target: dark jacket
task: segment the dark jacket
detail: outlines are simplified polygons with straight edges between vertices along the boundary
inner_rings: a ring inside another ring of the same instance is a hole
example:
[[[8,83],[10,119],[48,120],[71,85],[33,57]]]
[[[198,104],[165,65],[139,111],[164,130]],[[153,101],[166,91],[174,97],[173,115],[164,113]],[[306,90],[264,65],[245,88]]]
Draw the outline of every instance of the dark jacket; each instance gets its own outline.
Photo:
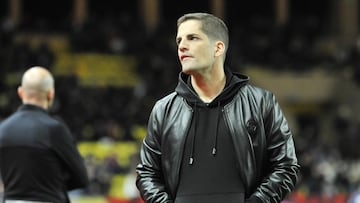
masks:
[[[265,202],[278,203],[290,192],[294,189],[297,179],[297,174],[299,170],[292,135],[289,129],[288,124],[273,94],[266,90],[247,84],[248,77],[239,74],[234,76],[243,81],[237,85],[241,86],[231,101],[224,106],[222,110],[225,122],[231,134],[238,162],[240,176],[245,187],[245,195],[248,202]],[[193,110],[186,100],[178,92],[189,91],[184,81],[185,76],[181,73],[179,83],[175,92],[158,101],[153,108],[149,120],[147,133],[140,152],[141,163],[137,167],[138,178],[136,183],[145,201],[154,203],[171,202],[175,199],[179,178],[181,161],[183,156],[184,145],[193,114]]]
[[[23,105],[12,115],[0,123],[0,165],[1,175],[5,188],[4,195],[4,199],[27,200],[59,203],[70,202],[66,191],[78,188],[85,187],[88,182],[87,172],[82,158],[77,149],[73,138],[68,128],[61,122],[53,118],[43,109],[39,107],[31,105]]]

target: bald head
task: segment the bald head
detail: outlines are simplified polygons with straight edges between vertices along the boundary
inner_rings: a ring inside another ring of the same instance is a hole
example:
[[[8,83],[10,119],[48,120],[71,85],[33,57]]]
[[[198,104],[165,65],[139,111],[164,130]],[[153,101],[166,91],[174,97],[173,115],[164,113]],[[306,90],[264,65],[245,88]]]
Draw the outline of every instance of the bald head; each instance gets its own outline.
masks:
[[[54,94],[54,79],[50,72],[46,68],[37,66],[29,69],[25,72],[22,78],[21,85],[18,90],[19,95],[23,102],[23,103],[27,103],[37,105],[45,108],[46,110],[50,106],[53,100]]]

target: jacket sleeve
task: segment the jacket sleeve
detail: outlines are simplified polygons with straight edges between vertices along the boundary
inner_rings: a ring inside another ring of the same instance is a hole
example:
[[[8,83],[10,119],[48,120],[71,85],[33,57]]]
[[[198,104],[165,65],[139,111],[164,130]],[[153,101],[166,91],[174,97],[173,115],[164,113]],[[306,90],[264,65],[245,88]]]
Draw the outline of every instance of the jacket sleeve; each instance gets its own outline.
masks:
[[[159,104],[155,105],[149,118],[148,125],[147,134],[144,140],[140,150],[140,162],[136,169],[137,173],[137,177],[136,184],[140,192],[141,196],[146,203],[172,203],[173,201],[164,181],[164,176],[162,171],[161,158],[162,154],[161,147],[161,128],[159,124],[160,119],[164,119],[160,113],[161,111],[157,111]]]
[[[64,164],[64,168],[66,171],[66,186],[69,191],[74,189],[86,187],[88,184],[88,178],[87,171],[85,166],[84,161],[79,152],[77,148],[76,143],[74,139],[71,134],[70,130],[62,123],[52,128],[54,136],[52,136],[52,145],[55,152],[60,158]]]
[[[265,107],[263,110],[264,127],[266,139],[266,146],[265,150],[266,156],[266,164],[262,165],[265,167],[266,174],[261,177],[260,184],[252,195],[258,198],[249,198],[255,200],[254,202],[263,202],[280,203],[295,187],[298,177],[297,177],[300,167],[298,164],[292,134],[290,130],[286,119],[280,107],[273,94],[268,92],[266,95],[266,101],[263,103]]]

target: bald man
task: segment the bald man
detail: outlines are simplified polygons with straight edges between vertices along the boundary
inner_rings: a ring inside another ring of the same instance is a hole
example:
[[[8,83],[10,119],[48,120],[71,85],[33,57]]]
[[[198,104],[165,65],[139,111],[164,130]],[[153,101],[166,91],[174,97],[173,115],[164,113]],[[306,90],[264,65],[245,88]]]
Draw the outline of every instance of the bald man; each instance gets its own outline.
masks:
[[[52,103],[55,95],[54,86],[54,79],[50,72],[45,68],[41,67],[32,67],[25,72],[22,78],[21,85],[18,89],[18,94],[22,101],[22,104],[17,111],[0,123],[0,170],[5,189],[4,194],[5,203],[37,203],[41,202],[62,203],[70,202],[67,192],[74,189],[87,187],[88,181],[88,177],[84,162],[77,148],[74,140],[67,126],[63,123],[53,118],[49,115],[48,110]]]

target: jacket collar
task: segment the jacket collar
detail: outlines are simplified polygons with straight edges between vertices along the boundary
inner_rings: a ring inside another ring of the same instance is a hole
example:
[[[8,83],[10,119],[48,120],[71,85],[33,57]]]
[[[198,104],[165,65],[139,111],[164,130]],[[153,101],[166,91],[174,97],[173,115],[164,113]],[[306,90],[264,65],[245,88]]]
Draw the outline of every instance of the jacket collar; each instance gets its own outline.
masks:
[[[35,111],[42,112],[48,114],[48,111],[45,109],[39,106],[38,106],[31,104],[25,104],[21,105],[18,109],[18,111]]]

